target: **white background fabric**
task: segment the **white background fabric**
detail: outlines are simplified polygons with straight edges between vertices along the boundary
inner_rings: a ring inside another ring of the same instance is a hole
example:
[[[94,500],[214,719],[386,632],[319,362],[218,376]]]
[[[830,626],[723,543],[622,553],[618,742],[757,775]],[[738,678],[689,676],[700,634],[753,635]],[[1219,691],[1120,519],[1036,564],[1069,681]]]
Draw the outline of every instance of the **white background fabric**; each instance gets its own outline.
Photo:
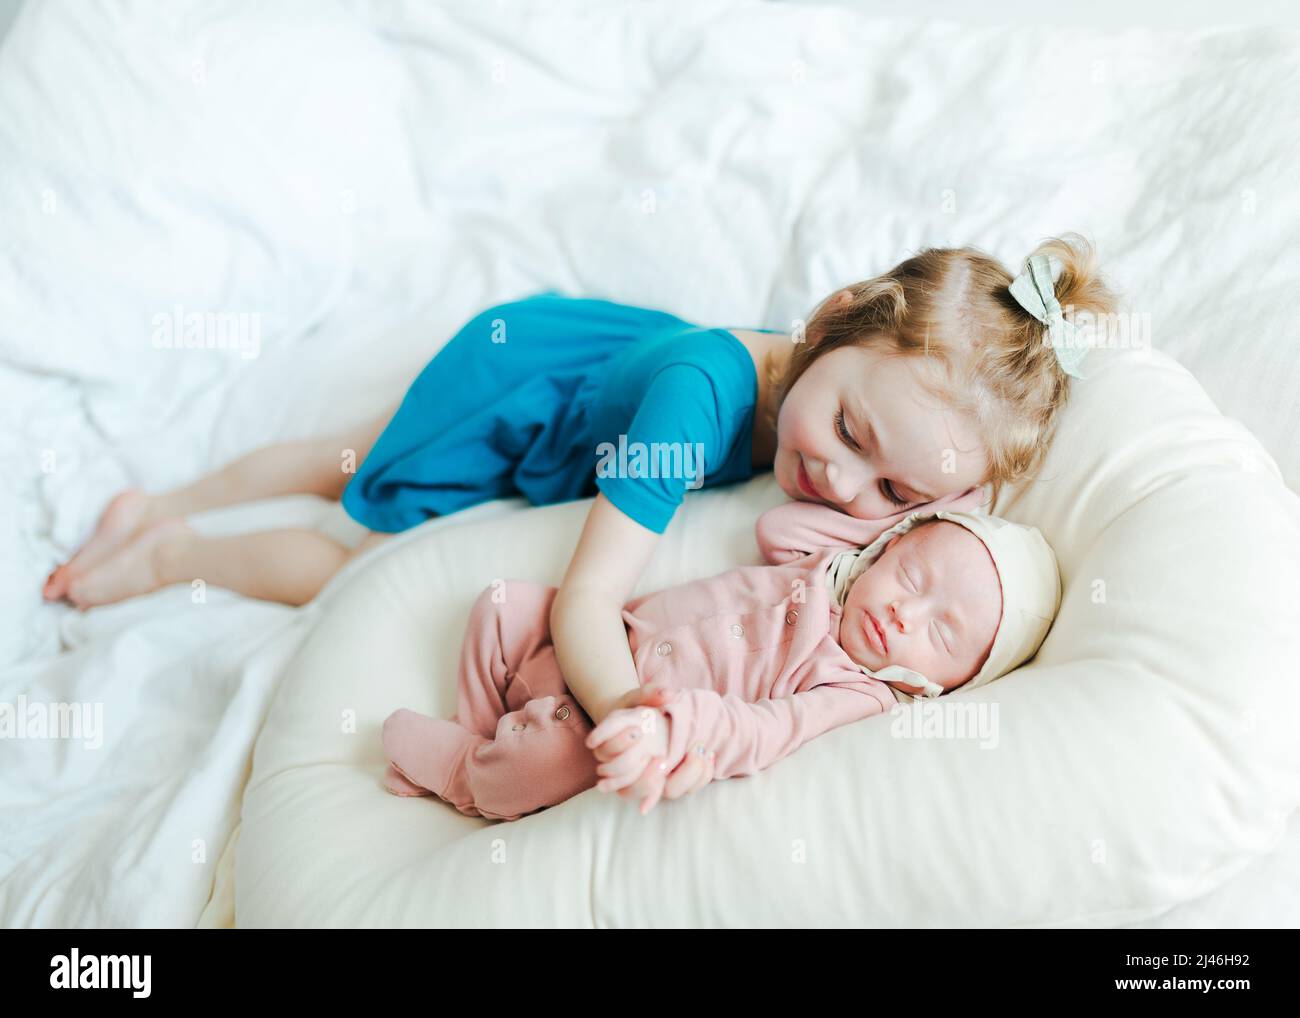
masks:
[[[102,700],[117,732],[93,760],[41,742],[1,743],[0,915],[7,924],[194,921],[237,813],[243,775],[263,712],[309,616],[211,591],[200,607],[183,587],[86,615],[42,605],[36,592],[50,565],[79,542],[121,484],[173,485],[268,440],[327,432],[389,405],[442,341],[477,309],[545,286],[661,307],[708,324],[787,326],[837,284],[878,272],[925,244],[974,243],[1014,265],[1042,236],[1073,228],[1090,232],[1132,309],[1151,315],[1155,345],[1185,362],[1223,409],[1259,434],[1293,488],[1300,484],[1300,359],[1293,355],[1300,197],[1290,183],[1300,99],[1293,31],[1182,33],[976,28],[870,20],[853,10],[726,1],[694,4],[542,3],[526,7],[465,1],[440,4],[27,5],[0,48],[0,549],[0,698]],[[261,314],[262,356],[153,349],[150,323],[176,307]],[[339,519],[312,500],[292,500],[205,522],[219,528]],[[729,565],[752,553],[743,525],[726,544]]]

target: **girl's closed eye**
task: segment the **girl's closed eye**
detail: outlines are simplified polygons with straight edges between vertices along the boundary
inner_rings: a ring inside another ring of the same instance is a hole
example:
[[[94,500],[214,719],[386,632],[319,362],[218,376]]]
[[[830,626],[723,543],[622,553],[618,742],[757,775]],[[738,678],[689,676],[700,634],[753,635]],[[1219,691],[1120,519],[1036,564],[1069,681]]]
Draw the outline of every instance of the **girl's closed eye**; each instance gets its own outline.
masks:
[[[834,416],[835,427],[838,435],[845,444],[855,451],[861,452],[861,447],[849,431],[847,427],[843,405],[841,404]],[[879,485],[879,489],[884,497],[893,504],[900,507],[909,504],[910,500],[900,497],[893,486],[892,482],[886,479],[882,479]]]
[[[900,497],[894,489],[892,483],[888,480],[882,480],[880,483],[880,489],[883,495],[892,503],[896,505],[903,506],[909,504],[910,500]]]
[[[851,448],[860,452],[860,447],[847,428],[844,409],[842,404],[838,409],[834,417],[836,430],[840,438]]]

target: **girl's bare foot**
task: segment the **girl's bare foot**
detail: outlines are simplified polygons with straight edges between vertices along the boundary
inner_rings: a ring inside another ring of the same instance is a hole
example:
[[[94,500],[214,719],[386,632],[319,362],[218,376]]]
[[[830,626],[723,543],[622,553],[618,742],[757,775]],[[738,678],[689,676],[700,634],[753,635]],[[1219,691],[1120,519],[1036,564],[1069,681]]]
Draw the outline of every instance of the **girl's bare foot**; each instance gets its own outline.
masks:
[[[139,533],[148,522],[151,499],[147,494],[135,489],[128,489],[114,497],[102,513],[93,536],[65,563],[57,567],[48,577],[43,590],[43,597],[50,601],[56,601],[68,595],[69,584],[75,579],[83,576],[112,555]]]
[[[123,547],[82,575],[73,577],[68,583],[67,598],[82,611],[90,607],[112,603],[154,591],[163,585],[158,563],[159,554],[194,533],[183,519],[173,518],[149,524]]]

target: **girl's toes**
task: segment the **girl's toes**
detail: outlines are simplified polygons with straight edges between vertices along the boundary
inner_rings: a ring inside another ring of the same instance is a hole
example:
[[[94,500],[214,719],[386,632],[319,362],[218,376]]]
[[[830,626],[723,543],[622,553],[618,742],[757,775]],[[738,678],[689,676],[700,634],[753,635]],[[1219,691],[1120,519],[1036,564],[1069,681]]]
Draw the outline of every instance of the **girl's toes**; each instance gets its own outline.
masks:
[[[162,584],[155,558],[169,542],[181,541],[191,533],[190,528],[180,520],[168,520],[152,525],[118,552],[84,574],[72,577],[68,583],[67,597],[77,606],[83,608],[112,603],[157,590]]]
[[[109,560],[104,566],[94,570],[84,576],[73,579],[68,586],[67,599],[83,612],[89,608],[115,602],[144,591],[131,591],[131,586],[113,561]]]
[[[101,515],[94,532],[86,542],[60,569],[64,578],[55,588],[61,597],[66,592],[71,577],[85,574],[102,563],[146,529],[149,521],[151,497],[137,489],[127,489],[112,499]]]
[[[68,583],[65,596],[74,606],[83,611],[98,603],[97,596],[99,592],[98,585],[94,582],[93,573],[91,576],[74,579]]]

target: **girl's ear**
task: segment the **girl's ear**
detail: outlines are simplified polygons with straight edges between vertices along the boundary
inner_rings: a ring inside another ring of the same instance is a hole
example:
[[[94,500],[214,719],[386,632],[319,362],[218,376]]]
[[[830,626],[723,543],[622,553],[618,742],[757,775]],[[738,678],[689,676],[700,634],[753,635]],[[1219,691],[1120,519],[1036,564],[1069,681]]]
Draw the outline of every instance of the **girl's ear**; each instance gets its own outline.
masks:
[[[853,293],[846,289],[837,292],[826,300],[825,305],[827,311],[839,311],[853,301]],[[817,329],[810,327],[806,331],[806,341],[814,347],[820,340],[824,333]]]

